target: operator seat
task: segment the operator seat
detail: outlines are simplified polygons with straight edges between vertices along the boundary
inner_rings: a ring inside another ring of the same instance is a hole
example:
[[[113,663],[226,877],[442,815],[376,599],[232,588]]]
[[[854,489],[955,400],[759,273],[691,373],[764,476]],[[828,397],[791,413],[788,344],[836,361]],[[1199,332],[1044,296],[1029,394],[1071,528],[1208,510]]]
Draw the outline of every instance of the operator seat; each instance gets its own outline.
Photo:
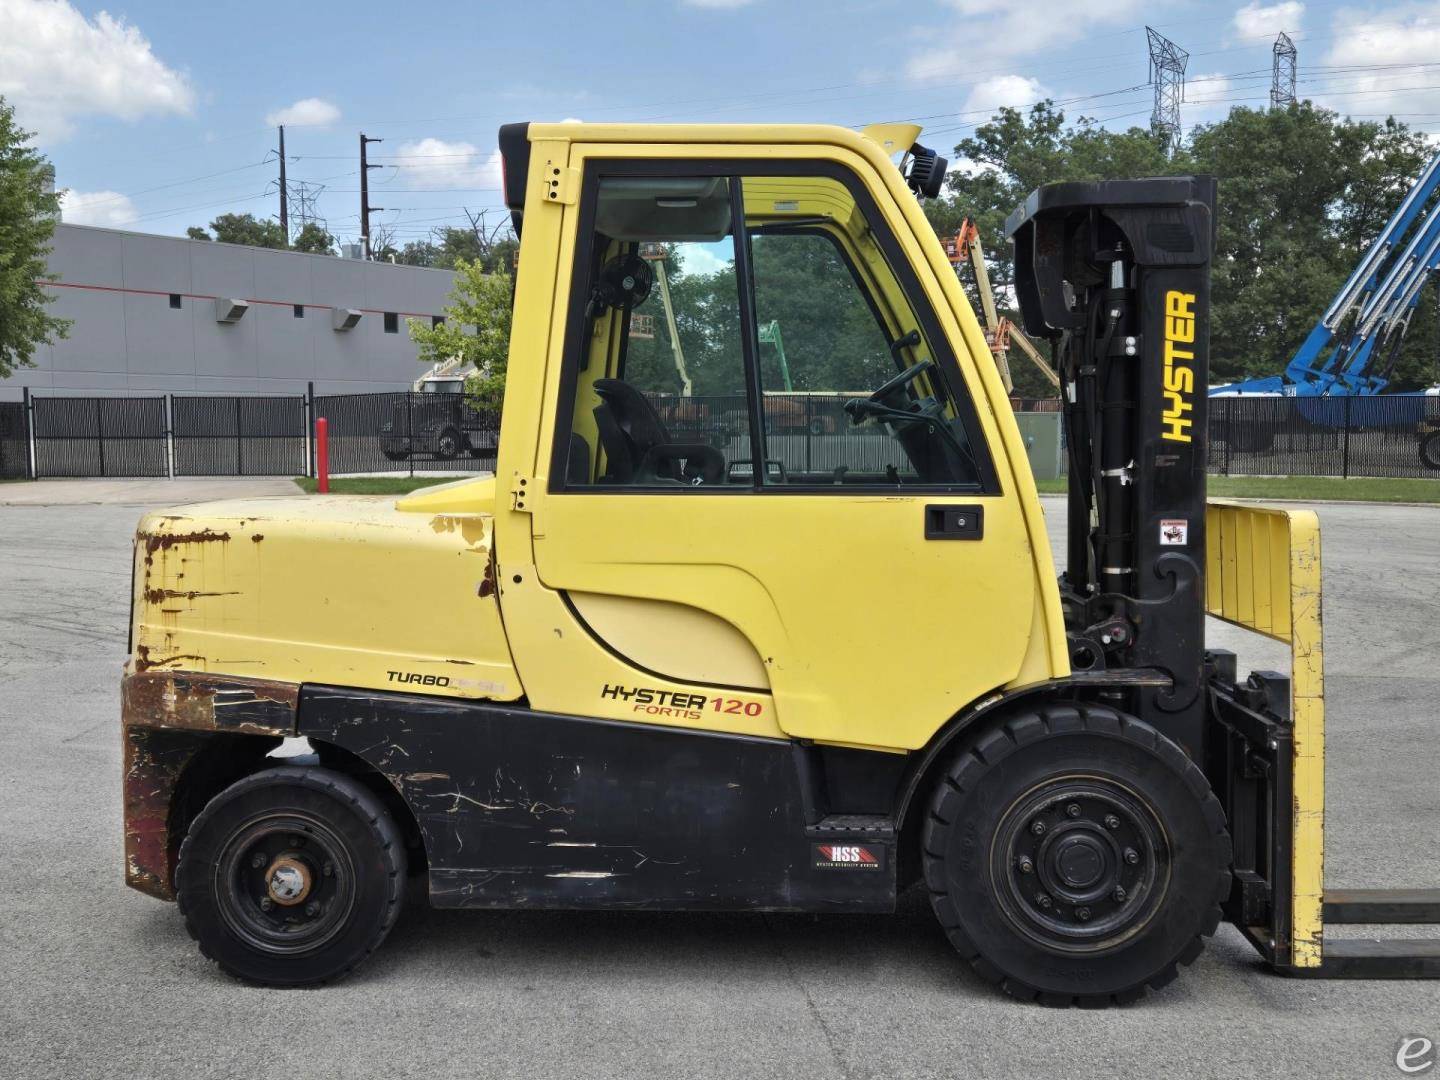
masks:
[[[607,464],[604,480],[612,483],[631,484],[670,482],[690,485],[723,483],[725,473],[724,455],[707,444],[674,442],[651,402],[636,388],[620,379],[603,378],[595,380],[594,389],[602,402],[594,410],[600,441],[605,451]]]

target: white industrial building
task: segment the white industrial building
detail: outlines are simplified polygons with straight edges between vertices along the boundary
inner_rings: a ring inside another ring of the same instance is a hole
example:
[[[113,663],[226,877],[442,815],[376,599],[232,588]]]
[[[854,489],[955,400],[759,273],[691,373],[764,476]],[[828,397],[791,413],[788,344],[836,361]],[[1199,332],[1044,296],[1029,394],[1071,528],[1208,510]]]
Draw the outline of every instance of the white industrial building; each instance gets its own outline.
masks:
[[[112,395],[170,393],[241,394],[297,394],[313,381],[317,394],[406,390],[421,372],[406,319],[439,320],[454,281],[453,272],[59,223],[48,265],[57,280],[44,286],[56,298],[49,311],[72,322],[68,338],[37,349],[33,368],[21,368],[0,382],[0,399],[19,399],[23,386],[38,394]]]

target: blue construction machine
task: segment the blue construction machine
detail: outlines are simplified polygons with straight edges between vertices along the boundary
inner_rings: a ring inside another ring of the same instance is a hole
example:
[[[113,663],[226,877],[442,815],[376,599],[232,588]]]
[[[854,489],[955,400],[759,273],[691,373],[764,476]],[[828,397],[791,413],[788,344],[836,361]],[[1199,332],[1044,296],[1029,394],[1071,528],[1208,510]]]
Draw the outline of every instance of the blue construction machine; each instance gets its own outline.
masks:
[[[1420,302],[1423,287],[1440,267],[1440,203],[1431,198],[1440,186],[1440,156],[1432,158],[1376,240],[1324,312],[1281,375],[1249,379],[1211,388],[1210,397],[1293,397],[1304,420],[1315,426],[1422,430],[1428,403],[1440,390],[1386,394],[1405,333]]]

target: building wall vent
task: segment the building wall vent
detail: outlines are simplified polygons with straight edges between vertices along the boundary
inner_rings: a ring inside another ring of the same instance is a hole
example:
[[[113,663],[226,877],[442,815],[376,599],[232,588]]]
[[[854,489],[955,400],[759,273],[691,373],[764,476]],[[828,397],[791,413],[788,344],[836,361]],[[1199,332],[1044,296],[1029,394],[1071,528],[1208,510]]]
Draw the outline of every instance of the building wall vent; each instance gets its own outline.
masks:
[[[242,299],[228,298],[215,298],[215,317],[217,322],[231,324],[238,322],[244,315],[249,307],[248,302]]]
[[[332,326],[335,331],[347,331],[353,329],[361,320],[362,312],[355,309],[332,307]]]

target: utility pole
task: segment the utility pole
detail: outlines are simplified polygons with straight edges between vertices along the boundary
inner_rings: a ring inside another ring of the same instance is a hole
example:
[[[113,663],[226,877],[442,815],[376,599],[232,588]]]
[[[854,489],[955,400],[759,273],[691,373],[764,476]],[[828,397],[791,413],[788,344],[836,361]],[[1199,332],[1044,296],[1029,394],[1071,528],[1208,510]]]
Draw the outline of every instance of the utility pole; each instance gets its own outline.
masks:
[[[1150,61],[1150,80],[1154,88],[1154,103],[1151,122],[1152,130],[1162,139],[1167,156],[1173,156],[1179,145],[1181,136],[1180,104],[1184,99],[1184,80],[1189,54],[1173,42],[1150,27],[1146,27]]]
[[[1291,38],[1284,32],[1280,32],[1272,47],[1272,85],[1270,93],[1270,108],[1285,108],[1296,103],[1297,50]]]
[[[279,221],[287,246],[290,241],[290,236],[288,220],[288,191],[286,173],[285,131],[284,125],[278,125],[279,145],[278,149],[279,171]]]
[[[363,258],[368,261],[372,258],[370,231],[370,213],[385,208],[370,206],[368,196],[368,170],[382,166],[367,164],[367,144],[383,142],[381,138],[367,138],[362,132],[359,137],[360,141],[360,222],[363,252]]]

